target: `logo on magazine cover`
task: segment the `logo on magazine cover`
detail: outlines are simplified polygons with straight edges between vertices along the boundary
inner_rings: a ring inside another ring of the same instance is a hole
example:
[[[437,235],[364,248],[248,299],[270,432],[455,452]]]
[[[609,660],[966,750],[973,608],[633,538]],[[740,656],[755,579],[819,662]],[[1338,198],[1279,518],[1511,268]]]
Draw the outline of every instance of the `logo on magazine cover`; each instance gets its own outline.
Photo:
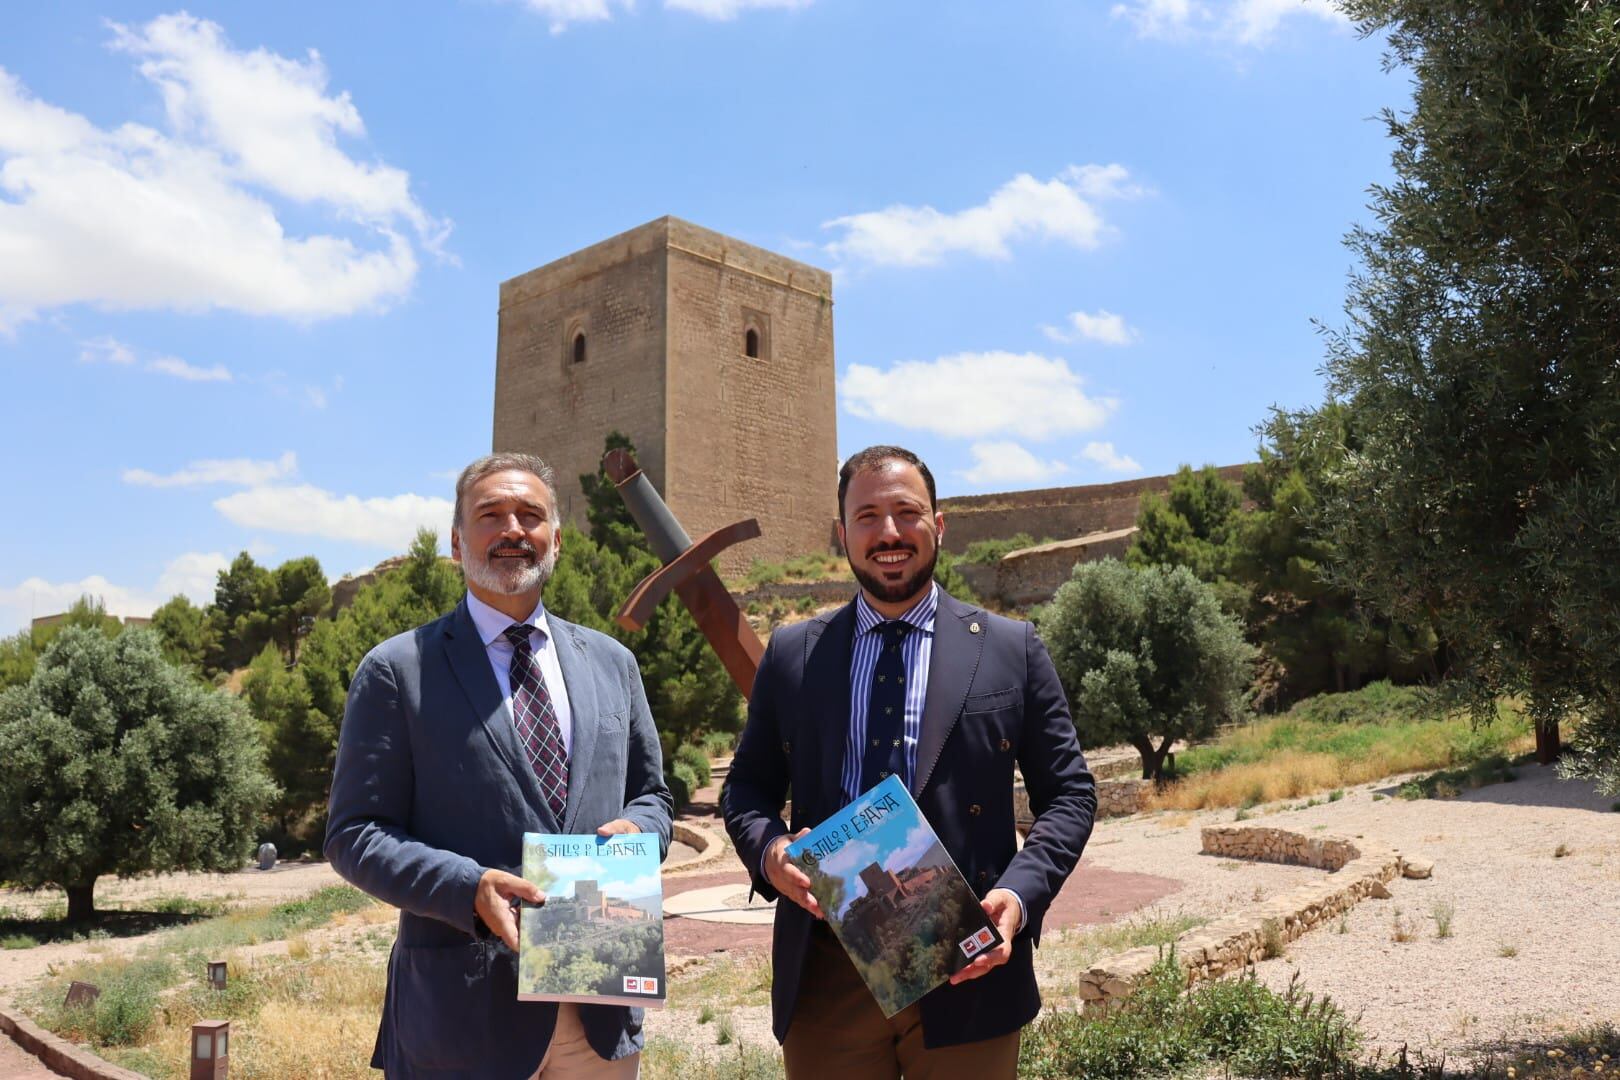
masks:
[[[965,957],[971,958],[986,948],[992,945],[994,938],[990,928],[982,928],[974,934],[958,943],[959,947]]]
[[[658,991],[658,979],[653,977],[625,976],[623,980],[624,993],[651,994],[656,995]]]

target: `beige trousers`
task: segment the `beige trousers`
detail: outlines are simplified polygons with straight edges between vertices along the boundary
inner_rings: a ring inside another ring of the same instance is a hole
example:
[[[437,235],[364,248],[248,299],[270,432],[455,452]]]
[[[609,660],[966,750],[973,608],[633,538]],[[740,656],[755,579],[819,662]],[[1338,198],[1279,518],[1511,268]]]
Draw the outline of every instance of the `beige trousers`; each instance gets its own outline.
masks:
[[[972,1043],[931,1049],[924,1047],[920,1007],[914,1004],[887,1020],[834,936],[819,922],[811,936],[798,1001],[783,1049],[788,1080],[900,1080],[1015,1080],[1020,1032]]]
[[[580,1018],[578,1005],[563,1002],[559,1007],[557,1024],[546,1054],[532,1080],[636,1080],[639,1074],[640,1053],[609,1061],[602,1059],[588,1043]]]

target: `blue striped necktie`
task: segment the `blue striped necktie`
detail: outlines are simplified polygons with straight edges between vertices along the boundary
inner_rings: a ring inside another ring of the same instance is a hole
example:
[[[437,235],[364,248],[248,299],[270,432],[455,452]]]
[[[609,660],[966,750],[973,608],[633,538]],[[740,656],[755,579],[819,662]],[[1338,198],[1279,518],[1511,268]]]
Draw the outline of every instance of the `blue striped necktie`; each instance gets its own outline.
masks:
[[[864,748],[860,789],[863,793],[892,774],[897,774],[906,783],[904,744],[905,688],[904,638],[913,628],[903,621],[886,621],[877,625],[872,631],[880,635],[881,643],[872,678],[866,720],[866,744]]]

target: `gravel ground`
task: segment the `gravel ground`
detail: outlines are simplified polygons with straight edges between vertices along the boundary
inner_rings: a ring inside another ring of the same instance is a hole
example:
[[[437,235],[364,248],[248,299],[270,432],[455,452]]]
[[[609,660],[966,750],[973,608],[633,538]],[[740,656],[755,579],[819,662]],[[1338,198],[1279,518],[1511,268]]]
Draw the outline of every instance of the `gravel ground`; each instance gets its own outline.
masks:
[[[1432,879],[1392,882],[1393,900],[1367,900],[1352,911],[1341,934],[1335,924],[1290,944],[1285,957],[1258,965],[1258,975],[1271,986],[1284,988],[1297,971],[1304,989],[1330,995],[1360,1021],[1377,1048],[1472,1056],[1507,1043],[1620,1020],[1620,813],[1588,783],[1559,780],[1553,767],[1521,767],[1519,781],[1485,787],[1452,800],[1387,799],[1399,784],[1389,781],[1348,790],[1339,802],[1257,816],[1258,822],[1292,829],[1358,835],[1436,862]],[[1184,881],[1184,888],[1164,903],[1215,915],[1248,901],[1245,885],[1268,895],[1319,871],[1251,864],[1198,855],[1198,826],[1233,820],[1232,811],[1153,816],[1103,824],[1087,856],[1110,868],[1163,874]],[[1451,937],[1439,938],[1435,913],[1451,910]],[[1396,913],[1415,939],[1395,942]]]
[[[1552,769],[1528,766],[1515,783],[1494,785],[1448,801],[1374,798],[1394,793],[1398,780],[1352,789],[1341,800],[1305,809],[1258,808],[1254,821],[1288,828],[1358,835],[1435,861],[1433,879],[1392,883],[1393,900],[1366,900],[1338,927],[1329,925],[1291,944],[1284,958],[1260,964],[1259,977],[1279,989],[1297,972],[1305,989],[1331,996],[1356,1015],[1377,1048],[1470,1057],[1508,1041],[1546,1036],[1620,1018],[1620,815],[1589,784],[1559,780]],[[1100,822],[1082,866],[1176,879],[1181,888],[1129,918],[1181,912],[1213,918],[1323,875],[1314,869],[1242,862],[1199,854],[1199,826],[1233,820],[1232,811],[1162,814]],[[226,875],[168,875],[131,882],[105,881],[98,890],[98,903],[110,906],[165,896],[221,897],[240,904],[302,896],[337,880],[328,867],[316,863]],[[0,952],[0,998],[44,972],[45,965],[88,953],[108,954],[134,948],[142,939],[115,939]],[[697,1024],[697,1008],[681,1006],[678,986],[675,1007],[648,1015],[648,1033],[730,1053],[715,1044],[718,1023]],[[738,1041],[771,1047],[768,1006],[725,1009]],[[60,895],[0,893],[0,906],[29,911]],[[1435,913],[1452,909],[1451,937],[1438,938]],[[1415,937],[1406,943],[1393,940],[1397,910]],[[374,933],[376,925],[333,930],[332,938]]]

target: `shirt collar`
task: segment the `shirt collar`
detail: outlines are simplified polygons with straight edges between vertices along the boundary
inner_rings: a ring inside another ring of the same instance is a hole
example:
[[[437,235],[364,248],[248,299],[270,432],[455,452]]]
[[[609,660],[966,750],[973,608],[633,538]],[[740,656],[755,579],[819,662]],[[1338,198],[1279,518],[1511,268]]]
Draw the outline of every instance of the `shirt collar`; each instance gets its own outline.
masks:
[[[898,621],[905,622],[920,630],[931,633],[934,629],[938,587],[936,583],[931,581],[929,589],[921,599],[903,614],[898,617]],[[863,593],[856,593],[856,630],[859,635],[869,632],[887,619],[872,608]]]
[[[498,639],[502,639],[506,629],[513,624],[514,620],[481,600],[469,590],[466,595],[469,613],[483,643],[487,647]],[[533,612],[522,623],[536,629],[549,641],[550,634],[543,601],[538,602]]]

